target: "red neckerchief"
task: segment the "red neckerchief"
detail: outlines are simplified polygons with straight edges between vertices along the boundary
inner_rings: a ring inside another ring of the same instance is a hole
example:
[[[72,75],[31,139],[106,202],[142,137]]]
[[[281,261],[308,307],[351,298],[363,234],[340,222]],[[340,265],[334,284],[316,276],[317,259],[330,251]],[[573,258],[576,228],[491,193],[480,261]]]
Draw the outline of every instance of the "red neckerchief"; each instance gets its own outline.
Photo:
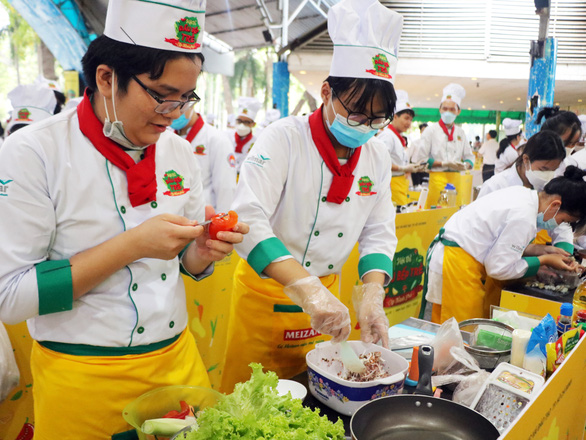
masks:
[[[238,153],[242,153],[242,150],[245,144],[251,140],[253,136],[252,131],[246,136],[247,137],[241,138],[236,132],[235,135],[235,139],[236,143],[235,152]]]
[[[388,125],[388,126],[394,133],[398,138],[400,141],[403,147],[406,147],[406,141],[401,135],[395,127],[391,124]]]
[[[442,129],[447,136],[448,137],[448,141],[453,141],[453,134],[455,129],[455,125],[452,125],[451,131],[449,132],[444,122],[440,118],[439,124]]]
[[[204,125],[204,121],[200,114],[198,112],[198,118],[187,134],[186,139],[190,144],[196,136]]]
[[[126,153],[122,147],[103,134],[103,125],[94,113],[87,88],[83,99],[77,107],[77,111],[80,129],[93,145],[106,159],[126,173],[130,203],[134,207],[156,200],[156,194],[157,188],[155,170],[155,160],[156,144],[149,145],[144,151],[144,158],[137,163]]]
[[[325,130],[322,114],[323,105],[309,116],[309,122],[312,138],[321,156],[328,168],[333,173],[333,180],[327,195],[327,201],[339,204],[343,202],[350,192],[354,179],[353,172],[357,165],[361,152],[361,147],[357,147],[345,165],[341,166],[333,145]]]

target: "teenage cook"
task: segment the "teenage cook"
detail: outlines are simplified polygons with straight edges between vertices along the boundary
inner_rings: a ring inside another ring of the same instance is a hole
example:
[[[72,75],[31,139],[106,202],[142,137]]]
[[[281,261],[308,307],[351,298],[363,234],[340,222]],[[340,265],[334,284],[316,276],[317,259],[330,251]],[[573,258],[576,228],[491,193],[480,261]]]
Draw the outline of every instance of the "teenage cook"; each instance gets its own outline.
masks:
[[[26,85],[19,85],[9,92],[7,96],[11,102],[13,109],[10,114],[10,118],[7,123],[6,127],[7,137],[14,133],[20,129],[53,116],[57,101],[52,90],[40,84],[28,84]]]
[[[576,263],[568,256],[555,253],[529,257],[526,252],[538,229],[551,231],[563,223],[583,223],[586,218],[586,183],[584,179],[586,172],[572,166],[567,169],[565,175],[552,180],[540,192],[521,186],[512,186],[492,193],[475,201],[451,217],[430,246],[428,253],[427,301],[433,303],[432,322],[441,323],[454,316],[458,321],[474,318],[489,318],[490,305],[499,305],[502,280],[511,280],[535,275],[542,265],[562,270],[574,270]]]
[[[339,272],[355,245],[359,243],[360,257],[358,272],[365,286],[358,290],[355,306],[363,340],[376,342],[381,339],[386,346],[388,322],[383,309],[384,286],[392,279],[392,261],[397,242],[390,188],[391,172],[390,156],[382,143],[371,138],[392,119],[396,97],[392,83],[396,68],[396,52],[402,27],[402,17],[374,0],[344,0],[328,10],[328,29],[334,43],[334,52],[330,75],[323,84],[321,90],[323,105],[308,117],[288,117],[275,122],[264,129],[243,165],[233,207],[254,233],[236,249],[242,258],[235,272],[228,332],[226,361],[222,378],[222,391],[230,391],[234,384],[249,377],[248,363],[255,361],[286,379],[305,370],[305,354],[330,334],[335,342],[347,339],[350,331],[349,311],[339,300]]]
[[[238,175],[243,162],[256,140],[253,130],[256,125],[255,118],[262,105],[259,100],[253,97],[238,97],[238,111],[235,122],[236,124],[234,134],[230,137],[233,147],[234,153],[236,160],[236,170]]]
[[[120,415],[124,406],[142,394],[160,386],[183,384],[210,386],[206,370],[187,325],[186,299],[180,271],[200,280],[213,272],[213,263],[228,254],[249,228],[244,224],[212,241],[198,223],[205,219],[199,167],[188,143],[165,128],[185,110],[199,100],[194,91],[203,60],[199,53],[206,1],[161,3],[114,0],[109,2],[104,35],[92,42],[82,61],[88,88],[79,106],[13,134],[0,151],[0,178],[8,184],[0,200],[0,320],[12,324],[26,319],[33,340],[31,365],[34,387],[35,440],[54,439],[58,432],[65,438],[104,439],[130,428]],[[177,23],[184,23],[182,32],[176,32]]]
[[[403,90],[396,90],[397,100],[393,121],[388,125],[387,129],[378,134],[377,138],[383,142],[390,152],[392,163],[392,177],[391,184],[392,200],[395,205],[399,206],[408,204],[407,194],[409,187],[409,180],[405,173],[420,172],[425,171],[425,167],[415,164],[410,164],[406,141],[401,134],[410,129],[415,114],[409,103],[408,93]]]
[[[474,167],[474,157],[463,129],[454,123],[461,110],[461,102],[466,94],[464,89],[460,84],[451,83],[444,88],[440,106],[441,120],[436,124],[430,125],[422,135],[420,147],[412,161],[416,163],[426,162],[430,171],[429,180],[429,190],[425,208],[436,204],[442,191],[447,183],[452,183],[458,192],[460,191],[460,177],[459,172]]]
[[[509,168],[515,162],[519,156],[519,148],[521,145],[523,139],[521,127],[522,121],[520,120],[513,120],[509,118],[505,118],[502,124],[505,132],[506,138],[500,141],[495,164],[495,174],[498,174]]]
[[[203,117],[193,109],[189,109],[173,122],[171,126],[177,133],[191,144],[193,152],[200,166],[204,197],[207,204],[212,205],[217,212],[227,212],[233,200],[236,183],[235,156],[229,138],[222,132],[209,123],[204,123]]]

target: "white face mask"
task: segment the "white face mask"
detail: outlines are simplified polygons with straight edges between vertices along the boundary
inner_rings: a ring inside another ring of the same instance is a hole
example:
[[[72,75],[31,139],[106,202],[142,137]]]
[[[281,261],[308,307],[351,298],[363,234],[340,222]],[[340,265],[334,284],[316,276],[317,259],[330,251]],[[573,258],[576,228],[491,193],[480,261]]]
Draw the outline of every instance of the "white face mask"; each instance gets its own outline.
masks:
[[[453,123],[456,120],[457,116],[456,114],[448,111],[444,112],[441,112],[441,118],[444,123],[449,125]]]
[[[112,76],[113,85],[112,100],[115,122],[110,121],[106,99],[104,96],[104,105],[106,113],[106,117],[104,122],[103,131],[104,135],[125,148],[133,150],[144,150],[149,146],[138,146],[132,143],[125,134],[122,121],[118,121],[115,106],[116,83],[115,74],[113,71]]]
[[[546,185],[555,175],[555,171],[540,171],[532,170],[530,163],[529,166],[525,171],[525,175],[527,179],[534,189],[538,191],[542,191]]]
[[[240,137],[244,137],[249,135],[251,132],[251,127],[248,126],[242,123],[241,123],[236,126],[236,132]]]

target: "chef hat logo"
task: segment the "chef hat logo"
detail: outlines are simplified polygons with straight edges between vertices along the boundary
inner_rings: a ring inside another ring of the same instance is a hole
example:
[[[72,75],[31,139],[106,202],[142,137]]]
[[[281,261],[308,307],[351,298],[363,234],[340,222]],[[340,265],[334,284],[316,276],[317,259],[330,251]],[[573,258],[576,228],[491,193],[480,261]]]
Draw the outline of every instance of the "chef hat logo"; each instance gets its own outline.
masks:
[[[23,121],[31,122],[33,120],[28,117],[32,114],[31,113],[27,108],[23,108],[19,110],[18,111],[16,121],[22,122]]]
[[[175,22],[175,28],[176,38],[165,38],[165,41],[177,47],[192,50],[199,48],[201,45],[197,43],[198,35],[201,30],[197,17],[187,17],[187,16]]]
[[[374,69],[367,69],[366,72],[376,76],[384,78],[391,79],[392,77],[389,72],[389,67],[390,65],[386,56],[381,53],[372,58],[373,66],[374,64]]]

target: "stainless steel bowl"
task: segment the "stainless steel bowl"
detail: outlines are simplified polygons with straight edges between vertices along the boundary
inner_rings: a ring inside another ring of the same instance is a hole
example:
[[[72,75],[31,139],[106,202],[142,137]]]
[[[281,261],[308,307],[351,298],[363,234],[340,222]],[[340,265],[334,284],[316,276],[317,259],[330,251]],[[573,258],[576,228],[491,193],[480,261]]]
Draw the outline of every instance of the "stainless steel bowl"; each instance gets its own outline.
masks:
[[[487,319],[469,319],[459,323],[459,329],[467,335],[469,345],[465,345],[466,351],[472,355],[478,362],[480,367],[484,369],[491,370],[495,368],[500,362],[507,362],[510,360],[512,341],[512,335],[514,328],[504,323]]]

